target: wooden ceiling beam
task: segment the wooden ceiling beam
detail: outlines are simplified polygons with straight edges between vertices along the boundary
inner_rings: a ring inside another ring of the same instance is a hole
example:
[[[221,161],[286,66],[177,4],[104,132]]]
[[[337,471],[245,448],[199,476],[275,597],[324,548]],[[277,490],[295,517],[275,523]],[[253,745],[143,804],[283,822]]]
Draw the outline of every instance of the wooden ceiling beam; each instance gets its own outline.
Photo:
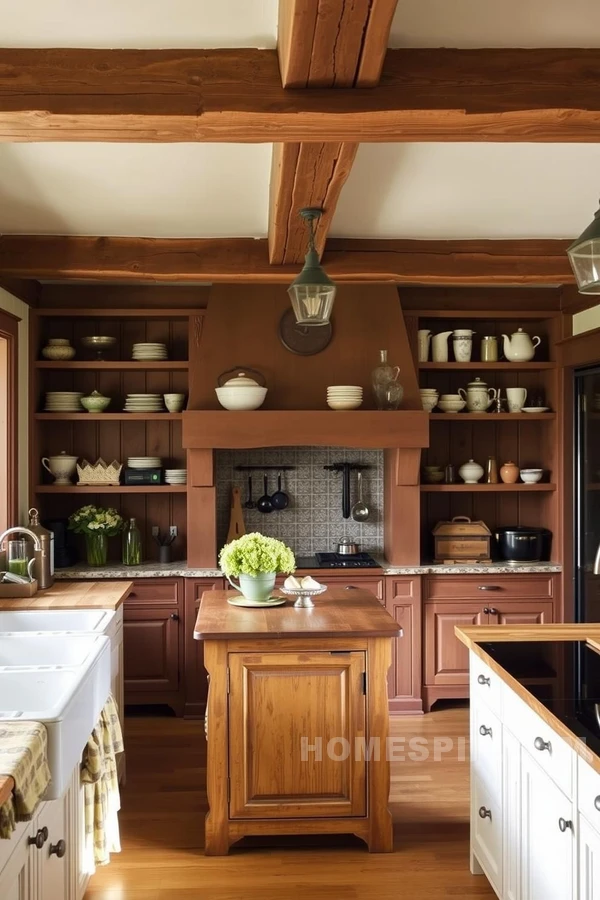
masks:
[[[289,265],[273,266],[269,264],[267,239],[174,239],[5,235],[0,238],[0,277],[67,281],[77,279],[124,281],[131,283],[264,282],[288,284],[297,273],[297,267]],[[573,284],[574,280],[565,251],[569,242],[555,240],[469,241],[357,240],[329,239],[323,261],[329,275],[337,281],[359,282],[366,281],[419,285],[550,285]]]
[[[0,54],[0,141],[295,142],[504,141],[596,142],[600,140],[600,49],[391,50],[386,54],[380,85],[370,89],[339,89],[287,90],[282,87],[276,50],[151,50],[1,49]]]
[[[280,0],[278,51],[283,88],[327,88],[372,87],[378,81],[387,49],[387,42],[397,0]],[[272,264],[301,264],[306,253],[307,229],[297,212],[306,207],[322,208],[323,213],[316,226],[315,243],[318,253],[322,254],[341,191],[348,177],[358,149],[358,143],[341,142],[274,143],[271,174],[269,208],[269,257]]]

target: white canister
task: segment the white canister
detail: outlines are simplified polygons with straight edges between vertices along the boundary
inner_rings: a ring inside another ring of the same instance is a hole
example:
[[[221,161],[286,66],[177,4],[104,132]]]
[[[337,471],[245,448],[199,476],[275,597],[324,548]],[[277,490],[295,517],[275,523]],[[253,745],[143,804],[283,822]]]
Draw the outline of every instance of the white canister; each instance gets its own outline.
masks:
[[[474,484],[480,481],[484,473],[483,467],[471,458],[469,461],[460,466],[458,473],[465,483],[470,484]]]
[[[471,360],[472,348],[472,339],[475,332],[469,329],[457,329],[453,331],[453,349],[456,362],[468,362]]]
[[[431,331],[428,329],[420,329],[418,332],[418,362],[427,362],[429,357],[429,351],[431,339]]]
[[[508,408],[510,413],[520,413],[527,399],[527,390],[523,388],[517,387],[515,388],[507,388],[506,392]]]

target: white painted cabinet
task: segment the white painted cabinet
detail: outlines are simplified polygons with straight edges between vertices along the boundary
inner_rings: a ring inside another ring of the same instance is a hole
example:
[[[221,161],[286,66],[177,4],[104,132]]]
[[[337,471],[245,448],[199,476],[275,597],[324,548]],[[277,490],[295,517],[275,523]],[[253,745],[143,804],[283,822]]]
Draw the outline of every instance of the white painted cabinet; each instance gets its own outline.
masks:
[[[22,833],[20,837],[16,839],[16,844],[12,853],[3,867],[0,876],[0,897],[4,900],[30,900],[33,896],[33,880],[32,849],[28,842],[34,834],[33,823],[30,823],[26,831]]]
[[[502,737],[503,746],[501,784],[503,803],[503,887],[502,896],[507,900],[520,900],[521,896],[521,792],[521,748],[519,742],[508,730],[504,730]]]
[[[575,895],[573,882],[575,841],[572,803],[533,759],[526,750],[521,749],[521,900],[573,900]]]
[[[599,900],[600,896],[600,834],[587,821],[584,816],[579,815],[579,896],[580,900]]]

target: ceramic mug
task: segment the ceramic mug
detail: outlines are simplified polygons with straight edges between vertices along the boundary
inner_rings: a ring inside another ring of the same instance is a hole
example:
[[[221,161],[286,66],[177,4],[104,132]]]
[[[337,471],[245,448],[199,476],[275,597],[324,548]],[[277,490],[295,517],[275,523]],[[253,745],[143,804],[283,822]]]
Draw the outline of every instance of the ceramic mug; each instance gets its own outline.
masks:
[[[527,399],[527,391],[525,388],[507,388],[506,391],[509,413],[520,413]]]

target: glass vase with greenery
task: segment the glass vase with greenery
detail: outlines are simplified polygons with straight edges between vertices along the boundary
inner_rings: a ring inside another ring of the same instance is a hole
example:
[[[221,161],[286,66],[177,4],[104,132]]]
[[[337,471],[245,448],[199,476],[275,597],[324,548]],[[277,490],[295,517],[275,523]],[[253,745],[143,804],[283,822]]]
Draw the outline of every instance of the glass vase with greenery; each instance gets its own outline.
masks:
[[[93,505],[87,505],[80,508],[69,517],[69,529],[76,533],[84,535],[86,544],[87,565],[97,567],[106,565],[107,561],[108,538],[119,534],[123,527],[123,519],[114,508],[104,508]]]

